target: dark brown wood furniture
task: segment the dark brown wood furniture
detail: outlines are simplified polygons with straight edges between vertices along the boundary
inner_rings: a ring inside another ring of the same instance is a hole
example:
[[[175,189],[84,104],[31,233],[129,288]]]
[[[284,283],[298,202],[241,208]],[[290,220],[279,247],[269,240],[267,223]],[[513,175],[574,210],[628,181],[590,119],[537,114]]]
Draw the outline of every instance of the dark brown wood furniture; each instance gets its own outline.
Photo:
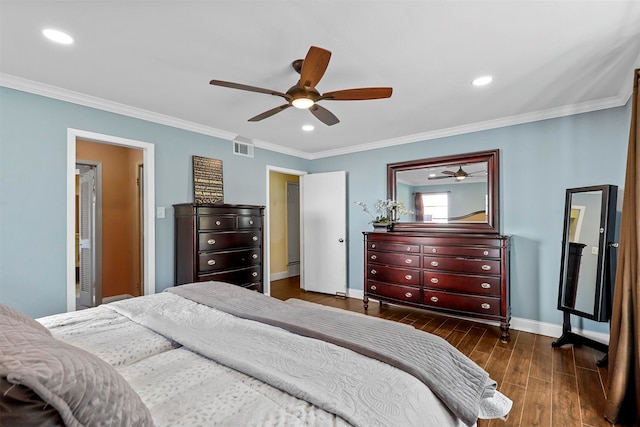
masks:
[[[264,206],[219,204],[207,205],[197,205],[190,203],[174,204],[175,228],[175,285],[205,281],[223,281],[263,292],[263,222]]]
[[[501,339],[506,340],[509,334],[510,311],[509,294],[509,259],[510,241],[509,236],[472,234],[466,235],[459,234],[391,232],[387,233],[365,232],[365,271],[364,304],[367,309],[369,298],[384,302],[418,307],[451,314],[500,322]]]

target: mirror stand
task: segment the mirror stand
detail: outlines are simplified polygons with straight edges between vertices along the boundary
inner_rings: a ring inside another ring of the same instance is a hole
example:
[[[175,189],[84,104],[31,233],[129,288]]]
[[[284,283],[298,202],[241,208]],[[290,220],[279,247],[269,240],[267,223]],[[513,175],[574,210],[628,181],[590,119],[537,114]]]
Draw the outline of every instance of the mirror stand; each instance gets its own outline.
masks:
[[[605,353],[604,357],[597,362],[597,366],[606,366],[608,361],[608,345],[572,332],[571,321],[571,314],[599,322],[606,322],[610,320],[615,271],[615,248],[619,245],[614,242],[617,193],[617,186],[611,185],[596,186],[567,189],[566,197],[560,282],[557,309],[563,311],[563,332],[559,339],[552,343],[552,347],[559,347],[566,344],[584,345]]]
[[[570,313],[565,311],[563,314],[563,333],[556,341],[552,342],[552,347],[559,347],[567,344],[584,345],[606,354],[596,363],[598,367],[603,367],[608,365],[608,355],[609,345],[599,342],[587,337],[572,332],[571,327]]]

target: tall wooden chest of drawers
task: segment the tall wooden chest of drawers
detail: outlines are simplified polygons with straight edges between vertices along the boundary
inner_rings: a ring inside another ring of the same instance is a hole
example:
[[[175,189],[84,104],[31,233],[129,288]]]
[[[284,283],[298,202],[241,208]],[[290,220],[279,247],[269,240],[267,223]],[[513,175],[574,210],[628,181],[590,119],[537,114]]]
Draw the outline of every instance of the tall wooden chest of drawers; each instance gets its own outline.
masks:
[[[175,229],[175,285],[205,281],[223,281],[263,292],[263,220],[264,206],[219,204],[211,205],[197,205],[186,203],[174,205]]]
[[[510,318],[509,281],[510,236],[482,234],[391,232],[387,233],[365,232],[364,304],[367,309],[369,298],[380,301],[423,308],[473,318],[478,318],[500,322],[501,338],[507,340]]]

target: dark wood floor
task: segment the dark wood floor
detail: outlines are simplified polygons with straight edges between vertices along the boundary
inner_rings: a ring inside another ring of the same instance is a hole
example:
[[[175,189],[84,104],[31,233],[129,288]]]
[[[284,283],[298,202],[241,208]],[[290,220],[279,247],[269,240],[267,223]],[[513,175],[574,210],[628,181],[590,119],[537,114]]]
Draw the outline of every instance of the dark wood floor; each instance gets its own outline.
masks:
[[[525,427],[544,426],[563,427],[612,426],[602,416],[605,403],[607,368],[597,368],[596,363],[604,355],[588,347],[568,345],[558,348],[550,347],[555,338],[514,330],[510,331],[509,343],[501,343],[499,327],[445,316],[428,311],[373,302],[369,304],[368,315],[379,317],[412,325],[417,328],[443,337],[486,370],[498,384],[498,389],[514,401],[512,410],[506,422],[495,420],[480,420],[479,427],[496,426],[520,426]],[[271,282],[271,296],[283,300],[295,298],[357,312],[364,313],[362,301],[354,298],[343,298],[300,290],[298,277]]]

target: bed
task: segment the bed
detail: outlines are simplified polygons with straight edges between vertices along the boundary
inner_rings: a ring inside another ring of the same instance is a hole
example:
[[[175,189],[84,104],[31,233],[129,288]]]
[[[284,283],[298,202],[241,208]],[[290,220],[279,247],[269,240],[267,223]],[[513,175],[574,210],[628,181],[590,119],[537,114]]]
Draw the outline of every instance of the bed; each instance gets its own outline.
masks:
[[[34,425],[35,420],[48,419],[47,425],[188,426],[461,426],[477,424],[478,418],[506,418],[512,402],[497,390],[487,373],[443,339],[403,324],[296,300],[282,301],[223,282],[203,282],[173,287],[161,293],[119,301],[86,310],[49,316],[35,320],[0,304],[0,425]]]

